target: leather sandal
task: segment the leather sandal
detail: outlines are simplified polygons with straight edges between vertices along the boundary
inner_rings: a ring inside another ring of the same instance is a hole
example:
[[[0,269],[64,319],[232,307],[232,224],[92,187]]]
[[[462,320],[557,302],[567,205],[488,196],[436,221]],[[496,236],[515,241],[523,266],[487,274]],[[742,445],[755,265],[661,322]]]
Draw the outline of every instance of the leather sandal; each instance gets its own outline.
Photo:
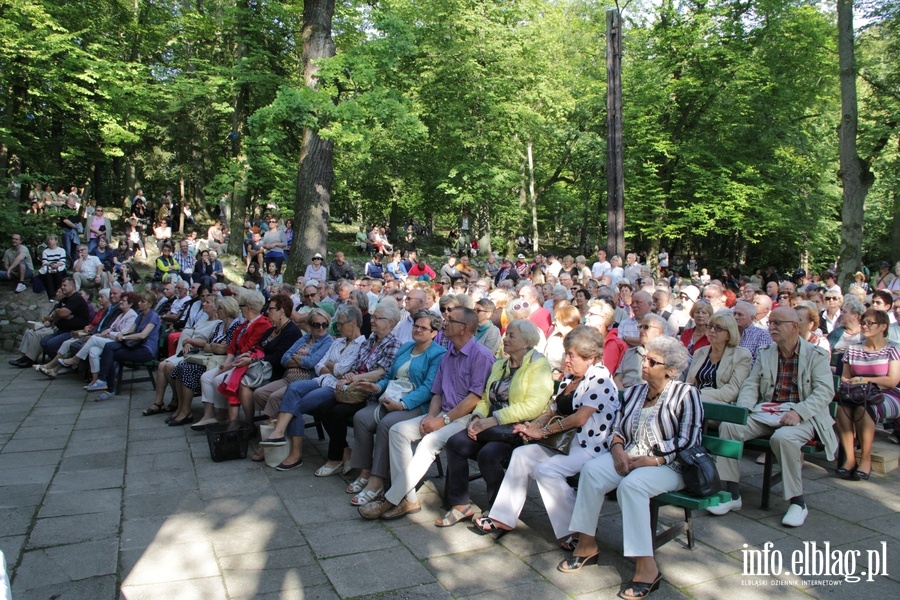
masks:
[[[150,416],[167,413],[167,411],[164,405],[154,403],[152,406],[146,409],[142,412],[142,416]]]
[[[471,528],[473,532],[479,535],[494,535],[495,541],[511,531],[510,529],[502,528],[498,526],[496,522],[489,517],[483,516],[474,520]]]
[[[464,520],[472,519],[474,516],[474,511],[470,504],[465,511],[459,511],[458,509],[454,508],[447,512],[443,518],[435,522],[435,526],[440,527],[450,527]]]
[[[369,480],[369,477],[359,477],[351,483],[346,489],[346,493],[351,494],[357,494],[363,491]]]
[[[571,535],[564,540],[564,541],[560,543],[560,549],[561,549],[567,552],[572,552],[576,549],[579,539]]]
[[[559,572],[570,573],[578,571],[591,562],[597,560],[599,555],[599,551],[587,557],[573,556],[568,559],[562,561],[558,564],[557,569]]]
[[[626,588],[618,593],[619,597],[625,600],[630,600],[644,598],[659,588],[662,577],[660,572],[652,583],[632,581],[626,586]],[[631,594],[626,594],[625,591],[631,591]]]
[[[383,493],[383,487],[380,487],[376,490],[364,490],[357,494],[351,497],[350,501],[352,505],[359,507],[369,503],[379,498]]]

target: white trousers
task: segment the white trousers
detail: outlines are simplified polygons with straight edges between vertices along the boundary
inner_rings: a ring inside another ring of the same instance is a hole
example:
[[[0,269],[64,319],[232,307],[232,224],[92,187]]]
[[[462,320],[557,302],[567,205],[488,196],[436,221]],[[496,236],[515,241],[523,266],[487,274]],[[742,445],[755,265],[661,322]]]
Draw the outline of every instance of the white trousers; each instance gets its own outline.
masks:
[[[491,518],[514,528],[526,500],[530,476],[536,481],[544,505],[547,512],[557,539],[562,539],[571,534],[569,527],[576,499],[575,491],[565,479],[580,472],[584,464],[591,460],[594,456],[582,448],[573,446],[568,454],[560,454],[538,444],[529,444],[518,448],[513,452],[510,463],[490,512]]]
[[[390,431],[390,467],[392,486],[385,494],[385,498],[394,505],[399,504],[405,496],[411,503],[417,500],[415,487],[426,473],[451,436],[465,429],[470,419],[470,414],[455,420],[436,431],[431,432],[423,437],[419,428],[424,416],[397,423]],[[411,445],[417,441],[419,442],[414,454]]]
[[[653,533],[650,527],[649,499],[662,493],[680,490],[684,485],[682,476],[667,466],[637,468],[624,477],[616,472],[612,455],[607,453],[585,464],[581,472],[577,497],[569,528],[573,531],[595,536],[605,494],[617,488],[617,498],[622,514],[624,557],[644,557],[653,556]]]
[[[99,373],[100,369],[100,356],[105,345],[113,341],[112,339],[95,335],[89,337],[83,346],[75,355],[82,360],[89,359],[91,373]]]
[[[232,373],[231,369],[222,373],[217,369],[209,369],[203,373],[200,380],[201,386],[201,399],[203,403],[212,403],[216,409],[228,409],[228,401],[222,394],[217,391],[217,387]]]

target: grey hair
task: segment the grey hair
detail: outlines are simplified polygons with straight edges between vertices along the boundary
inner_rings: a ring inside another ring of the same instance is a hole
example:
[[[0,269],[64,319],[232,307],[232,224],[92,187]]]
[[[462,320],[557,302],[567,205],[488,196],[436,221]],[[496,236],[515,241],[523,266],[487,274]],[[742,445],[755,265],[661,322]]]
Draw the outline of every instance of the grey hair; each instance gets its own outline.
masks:
[[[507,332],[511,329],[515,329],[520,335],[523,338],[528,342],[529,348],[535,348],[540,342],[540,333],[538,329],[530,320],[524,319],[516,319],[509,323],[507,327]]]
[[[369,299],[367,295],[363,291],[354,289],[351,293],[356,300],[360,311],[367,311],[369,307]]]
[[[842,312],[847,311],[851,312],[859,316],[861,316],[865,313],[866,309],[863,303],[858,299],[854,297],[850,296],[845,299],[841,308]]]
[[[359,328],[362,326],[363,319],[361,310],[355,306],[346,304],[341,306],[336,310],[335,321],[339,320],[340,317],[344,317],[347,320],[354,320]]]
[[[668,336],[658,336],[649,342],[646,347],[647,353],[654,352],[661,355],[667,369],[671,369],[680,373],[686,369],[689,364],[690,357],[686,348],[680,341]]]
[[[392,328],[400,321],[401,315],[400,310],[396,307],[395,303],[386,302],[387,298],[379,302],[379,303],[374,312],[377,313],[381,313],[381,316],[388,318],[392,323]]]
[[[649,313],[644,316],[643,320],[648,320],[656,322],[660,326],[663,333],[666,333],[668,330],[668,322],[663,317],[658,314],[654,313]]]
[[[413,316],[413,324],[420,319],[428,319],[432,330],[439,331],[441,328],[443,321],[442,317],[435,314],[428,309],[424,309],[416,312]]]
[[[111,298],[110,297],[111,289],[109,288],[103,288],[98,291],[98,295],[101,296],[105,297],[107,299]]]
[[[603,355],[604,339],[596,329],[592,327],[583,325],[579,325],[570,331],[565,337],[563,341],[563,345],[566,352],[573,351],[581,357],[585,359],[600,359]]]
[[[257,290],[244,290],[240,296],[239,304],[243,303],[256,312],[260,312],[265,304],[265,298],[261,292]]]

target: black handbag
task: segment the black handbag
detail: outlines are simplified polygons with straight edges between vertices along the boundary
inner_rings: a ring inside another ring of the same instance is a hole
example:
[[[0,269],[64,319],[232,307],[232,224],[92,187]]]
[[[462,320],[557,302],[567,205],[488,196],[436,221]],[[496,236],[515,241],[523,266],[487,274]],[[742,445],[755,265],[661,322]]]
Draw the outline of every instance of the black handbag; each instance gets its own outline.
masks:
[[[884,399],[883,392],[879,386],[873,383],[854,383],[841,381],[835,399],[841,406],[858,406],[879,405],[883,403]]]
[[[576,433],[576,429],[569,429],[550,435],[545,438],[537,439],[536,443],[561,454],[568,454]],[[548,429],[553,423],[562,421],[564,417],[555,414],[548,422],[545,427]]]
[[[679,450],[676,455],[678,461],[681,467],[681,473],[685,484],[684,491],[688,495],[696,497],[706,497],[718,493],[722,487],[715,461],[703,446],[698,445],[690,448]]]
[[[520,435],[513,432],[514,425],[508,424],[506,425],[499,425],[485,429],[478,433],[476,437],[478,443],[501,442],[516,446],[522,445],[523,441]]]

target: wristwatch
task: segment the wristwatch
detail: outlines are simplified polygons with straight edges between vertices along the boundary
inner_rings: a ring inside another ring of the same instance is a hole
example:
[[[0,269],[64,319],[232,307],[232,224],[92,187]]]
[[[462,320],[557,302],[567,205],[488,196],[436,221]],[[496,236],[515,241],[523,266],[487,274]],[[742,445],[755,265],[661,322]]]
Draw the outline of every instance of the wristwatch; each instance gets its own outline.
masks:
[[[443,421],[445,425],[449,425],[451,422],[451,420],[448,414],[446,413],[445,412],[442,416]]]

